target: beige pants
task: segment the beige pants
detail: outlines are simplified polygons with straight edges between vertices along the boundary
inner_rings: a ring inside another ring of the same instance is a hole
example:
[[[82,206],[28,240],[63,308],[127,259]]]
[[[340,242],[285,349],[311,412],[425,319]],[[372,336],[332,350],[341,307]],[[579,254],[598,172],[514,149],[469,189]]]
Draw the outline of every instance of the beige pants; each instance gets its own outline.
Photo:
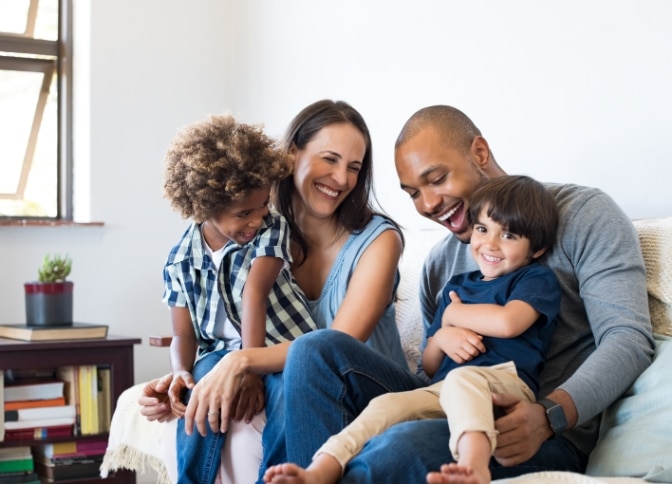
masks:
[[[410,391],[384,394],[372,400],[361,414],[340,433],[331,437],[316,453],[314,458],[323,452],[336,458],[343,468],[362,448],[367,441],[395,424],[406,421],[447,417],[451,433],[450,446],[454,459],[458,461],[457,442],[465,432],[483,432],[489,437],[493,452],[496,445],[496,434],[491,393],[510,393],[532,403],[535,399],[534,394],[518,376],[513,361],[489,367],[465,366],[452,370],[443,381],[427,387]]]

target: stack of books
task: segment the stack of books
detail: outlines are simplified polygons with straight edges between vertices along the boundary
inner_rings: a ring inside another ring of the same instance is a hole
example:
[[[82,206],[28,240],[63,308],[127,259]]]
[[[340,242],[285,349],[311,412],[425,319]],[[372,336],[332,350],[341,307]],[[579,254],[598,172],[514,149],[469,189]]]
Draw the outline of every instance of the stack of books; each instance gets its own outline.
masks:
[[[33,448],[33,452],[36,473],[46,482],[56,482],[99,477],[100,473],[100,468],[107,445],[107,439],[102,439],[71,442],[61,442],[37,446]]]
[[[34,462],[30,447],[22,446],[23,447],[5,448],[0,448],[0,483],[7,484],[38,484],[41,482],[38,475],[34,470]]]
[[[4,382],[4,441],[33,440],[39,440],[47,438],[72,435],[73,429],[76,419],[76,408],[72,405],[67,405],[64,396],[64,381],[57,380],[52,372],[49,376],[38,377],[18,378]]]

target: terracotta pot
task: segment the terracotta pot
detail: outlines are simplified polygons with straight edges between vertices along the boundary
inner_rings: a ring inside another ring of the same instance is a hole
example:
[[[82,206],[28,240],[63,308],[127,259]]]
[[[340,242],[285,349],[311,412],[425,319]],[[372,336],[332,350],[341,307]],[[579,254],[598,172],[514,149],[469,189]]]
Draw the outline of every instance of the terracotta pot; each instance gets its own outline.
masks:
[[[29,326],[58,326],[71,325],[73,322],[73,282],[68,281],[50,283],[30,282],[24,284],[25,294],[26,316],[26,324]]]

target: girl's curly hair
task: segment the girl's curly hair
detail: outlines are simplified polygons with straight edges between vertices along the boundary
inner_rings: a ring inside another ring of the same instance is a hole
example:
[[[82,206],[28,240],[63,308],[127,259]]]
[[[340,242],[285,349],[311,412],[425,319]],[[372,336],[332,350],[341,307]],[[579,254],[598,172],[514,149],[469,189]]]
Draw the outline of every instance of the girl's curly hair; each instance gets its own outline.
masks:
[[[231,115],[211,116],[209,120],[192,124],[180,130],[167,151],[164,185],[164,196],[169,199],[173,208],[180,212],[184,218],[191,218],[200,223],[219,214],[230,203],[241,199],[254,190],[267,187],[291,174],[293,167],[290,156],[277,146],[275,141],[262,132],[261,126],[238,123]]]

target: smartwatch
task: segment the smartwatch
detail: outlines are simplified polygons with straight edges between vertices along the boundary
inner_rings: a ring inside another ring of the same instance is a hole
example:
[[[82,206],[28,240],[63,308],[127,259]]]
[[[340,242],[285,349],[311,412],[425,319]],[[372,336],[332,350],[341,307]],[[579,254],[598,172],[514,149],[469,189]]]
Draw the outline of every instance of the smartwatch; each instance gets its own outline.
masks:
[[[549,399],[542,398],[537,401],[537,403],[544,407],[549,424],[555,436],[560,435],[567,427],[567,420],[563,409],[561,405]]]

